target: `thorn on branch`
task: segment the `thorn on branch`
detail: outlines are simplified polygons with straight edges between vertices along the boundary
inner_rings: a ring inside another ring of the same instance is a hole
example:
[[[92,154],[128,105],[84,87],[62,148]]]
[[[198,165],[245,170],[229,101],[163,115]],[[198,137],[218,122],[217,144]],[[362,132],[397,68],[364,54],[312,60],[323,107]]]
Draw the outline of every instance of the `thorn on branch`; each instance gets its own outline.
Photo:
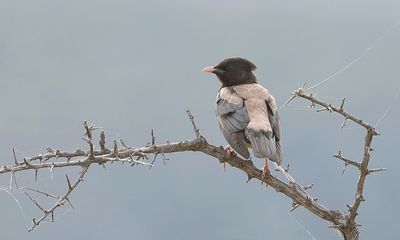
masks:
[[[130,159],[132,163],[131,162],[131,167],[135,166],[137,163],[136,161],[139,161],[137,160],[135,161],[132,156],[133,155],[129,156]],[[102,166],[105,168],[105,165]]]
[[[85,133],[82,135],[86,135],[88,138],[89,139],[93,138],[92,137],[91,129],[90,129],[89,125],[86,120],[85,120],[83,124],[85,129]]]
[[[303,85],[299,88],[291,93],[292,96],[280,107],[278,111],[280,111],[284,108],[293,100],[300,94],[303,94],[304,93],[304,89],[306,85],[307,82],[305,81]],[[311,109],[311,106],[310,107]]]
[[[344,127],[346,127],[346,125],[348,118],[345,118],[341,125],[342,130]]]
[[[332,113],[333,110],[331,104],[329,104],[326,108],[325,106],[321,108],[316,110],[316,112],[329,111],[327,112]]]
[[[360,194],[357,194],[356,197],[356,199],[358,199],[363,202],[364,200],[365,202],[365,198]]]
[[[341,175],[343,176],[347,166],[348,166],[348,163],[345,162],[342,170]]]
[[[156,137],[154,135],[154,131],[155,130],[151,129],[151,145],[149,146],[154,146],[155,145],[155,141]]]
[[[129,148],[122,139],[123,138],[119,138],[120,145],[124,147],[126,149],[128,149]]]
[[[375,169],[370,169],[368,170],[368,174],[378,172],[387,171],[387,168],[377,168]]]
[[[47,153],[54,154],[55,152],[55,150],[54,150],[50,147],[49,146],[47,147],[46,148]]]
[[[137,152],[136,156],[137,155],[136,161],[137,160],[141,160],[139,159],[147,160],[148,158],[149,157],[145,154],[141,152]]]
[[[64,199],[68,202],[72,209],[75,209],[68,197]]]
[[[291,213],[295,210],[300,206],[301,206],[299,203],[295,202],[293,202],[291,206],[292,206],[291,210],[288,212]]]
[[[32,164],[29,163],[26,159],[27,158],[23,158],[23,160],[26,166],[33,168],[34,168]]]
[[[155,153],[149,167],[150,170],[154,165],[155,161],[158,155],[158,153]]]
[[[115,139],[114,142],[113,154],[115,158],[118,158],[118,147],[117,142]]]
[[[18,189],[18,186],[15,174],[15,172],[13,172],[12,175],[14,184],[15,184],[16,189]]]
[[[33,230],[37,225],[38,227],[38,223],[37,223],[35,218],[32,219],[33,225],[28,231],[29,232]]]
[[[312,184],[310,184],[306,186],[303,187],[303,188],[306,192],[307,190],[312,188],[314,186],[313,182]]]
[[[33,203],[34,201],[34,203],[42,212],[46,214],[47,212],[47,210],[46,210],[34,199],[26,192],[24,192]]]
[[[14,160],[15,166],[19,166],[20,165],[17,160],[15,150],[16,149],[12,148]]]
[[[57,199],[60,197],[58,196],[56,196],[52,194],[42,191],[36,189],[28,188],[27,188],[28,190],[39,193],[46,196],[47,197],[49,197]]]
[[[105,137],[105,132],[103,131],[101,131],[100,136],[99,144],[102,152],[104,152],[106,149],[106,145],[105,147],[106,142]]]
[[[160,154],[162,155],[163,159],[164,166],[165,165],[167,165],[166,161],[171,160],[167,158],[166,157],[163,151],[161,151]]]
[[[253,177],[248,174],[247,173],[247,178],[248,178],[246,182],[247,184]]]
[[[92,141],[92,131],[98,129],[97,127],[91,126],[90,127],[86,120],[83,124],[85,129],[86,130],[84,134],[85,135],[87,136],[87,139],[83,139],[88,143],[90,149],[89,150],[89,154],[88,159],[93,160],[94,158],[94,149]]]
[[[289,163],[286,168],[278,169],[280,168],[276,168],[275,171],[278,172],[282,170],[282,169],[287,173],[289,172],[289,165],[290,167]]]
[[[68,175],[66,173],[66,178],[69,190],[72,190],[73,188],[69,179]]]
[[[12,190],[13,185],[15,185],[16,189],[18,189],[18,185],[16,179],[15,173],[16,172],[12,171],[10,177],[9,189]]]
[[[343,110],[346,98],[343,98],[340,106],[340,110]]]
[[[186,111],[192,125],[195,133],[196,134],[196,138],[200,138],[202,137],[199,130],[196,125],[194,119],[194,117],[188,108]]]
[[[56,158],[58,159],[61,153],[59,150],[56,150]]]

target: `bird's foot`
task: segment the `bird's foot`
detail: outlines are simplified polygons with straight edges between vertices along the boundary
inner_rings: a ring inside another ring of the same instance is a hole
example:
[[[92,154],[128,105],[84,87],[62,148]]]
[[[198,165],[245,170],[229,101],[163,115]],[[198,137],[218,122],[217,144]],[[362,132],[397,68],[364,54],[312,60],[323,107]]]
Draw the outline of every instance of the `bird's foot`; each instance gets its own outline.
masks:
[[[228,156],[231,156],[234,152],[233,148],[229,145],[228,145],[223,149],[227,152]],[[226,164],[224,161],[223,165],[224,173],[226,170]]]
[[[262,169],[262,175],[261,177],[262,179],[261,183],[263,184],[265,183],[265,189],[269,188],[268,187],[268,184],[265,182],[264,182],[266,176],[270,174],[270,172],[269,167],[267,162],[265,162],[265,164],[263,168]]]
[[[234,154],[234,149],[229,145],[227,145],[224,149],[227,153],[229,157],[233,152]]]
[[[233,148],[232,148],[228,145],[223,149],[227,152],[228,156],[231,156],[234,152]],[[226,164],[225,162],[221,164],[223,164],[224,173],[226,170]]]

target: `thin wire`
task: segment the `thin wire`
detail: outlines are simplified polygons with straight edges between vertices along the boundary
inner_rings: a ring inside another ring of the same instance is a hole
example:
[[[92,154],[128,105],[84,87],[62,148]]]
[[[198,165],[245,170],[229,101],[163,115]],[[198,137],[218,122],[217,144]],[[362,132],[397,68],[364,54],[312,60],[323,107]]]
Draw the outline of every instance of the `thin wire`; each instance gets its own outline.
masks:
[[[400,18],[390,27],[379,37],[368,47],[357,57],[354,59],[349,63],[342,68],[338,70],[334,73],[328,77],[317,83],[311,86],[311,87],[307,89],[310,90],[317,87],[322,84],[332,79],[334,79],[339,75],[345,71],[351,66],[356,63],[360,60],[365,56],[366,56],[369,51],[373,49],[391,32],[398,26],[400,25]]]
[[[385,117],[386,117],[390,110],[393,105],[396,101],[400,95],[400,88],[399,88],[396,94],[393,98],[391,102],[386,109],[382,116],[380,117],[375,125],[375,127],[377,127]]]
[[[316,239],[312,233],[302,224],[298,221],[296,217],[290,213],[288,213],[295,221],[313,240],[317,240]]]
[[[310,109],[310,106],[308,105],[300,105],[291,104],[287,105],[287,108],[292,109],[302,109],[306,110]]]
[[[278,113],[279,112],[283,109],[293,100],[295,100],[293,99],[297,96],[293,95],[278,109]]]
[[[25,220],[27,219],[27,217],[23,209],[18,200],[7,188],[0,186],[0,190],[1,190],[7,193],[11,196],[18,206]]]
[[[343,130],[350,130],[359,129],[363,129],[363,127],[344,127]]]

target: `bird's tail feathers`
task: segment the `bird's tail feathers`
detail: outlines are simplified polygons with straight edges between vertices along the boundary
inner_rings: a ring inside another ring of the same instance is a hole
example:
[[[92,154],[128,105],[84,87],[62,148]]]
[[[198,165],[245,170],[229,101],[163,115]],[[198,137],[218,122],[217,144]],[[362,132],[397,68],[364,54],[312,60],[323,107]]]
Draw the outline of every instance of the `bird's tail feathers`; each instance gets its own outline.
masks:
[[[283,159],[282,152],[282,146],[281,141],[276,141],[275,144],[276,156],[277,164],[280,165]]]

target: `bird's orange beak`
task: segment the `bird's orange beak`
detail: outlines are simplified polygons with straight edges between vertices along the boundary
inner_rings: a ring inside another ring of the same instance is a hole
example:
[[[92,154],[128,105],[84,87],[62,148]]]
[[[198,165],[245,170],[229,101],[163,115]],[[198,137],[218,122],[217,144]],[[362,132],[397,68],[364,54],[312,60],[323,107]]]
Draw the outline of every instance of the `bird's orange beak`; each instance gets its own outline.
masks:
[[[203,72],[213,73],[214,69],[215,70],[214,66],[208,66],[202,69]]]

